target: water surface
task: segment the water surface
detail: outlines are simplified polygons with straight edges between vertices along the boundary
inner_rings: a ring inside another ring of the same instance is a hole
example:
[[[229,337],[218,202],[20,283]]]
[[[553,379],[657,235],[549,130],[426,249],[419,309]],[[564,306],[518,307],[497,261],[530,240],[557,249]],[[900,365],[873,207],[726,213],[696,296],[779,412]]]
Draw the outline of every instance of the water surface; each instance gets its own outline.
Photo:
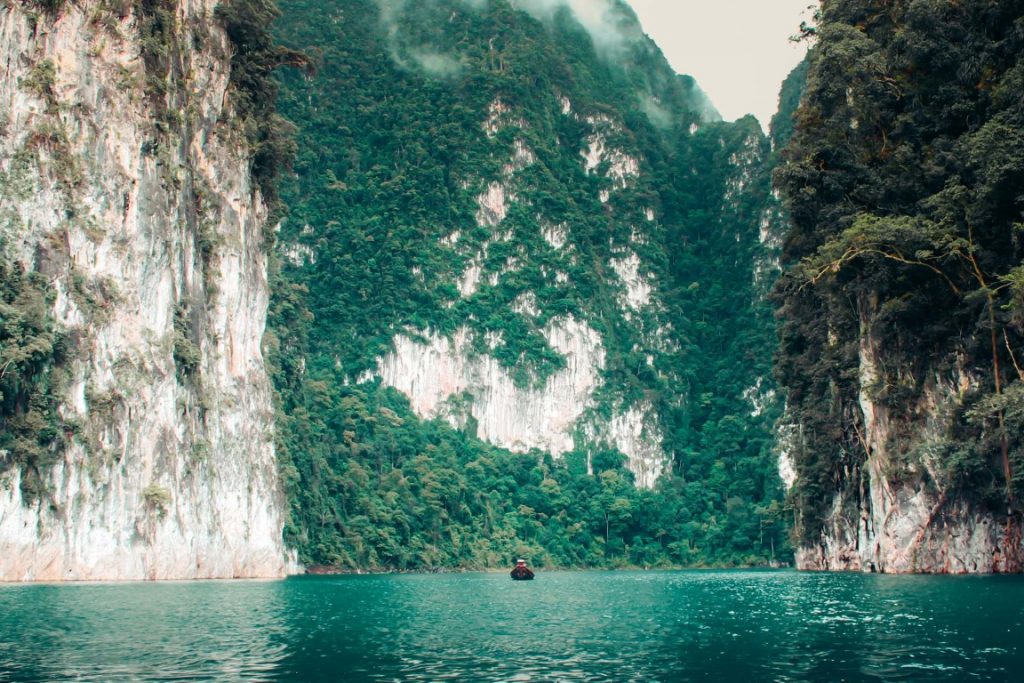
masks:
[[[616,681],[1017,681],[1024,670],[1024,577],[906,577],[750,572],[696,572],[540,573],[534,582],[511,582],[505,574],[303,577],[277,582],[226,582],[45,586],[0,586],[0,681]]]

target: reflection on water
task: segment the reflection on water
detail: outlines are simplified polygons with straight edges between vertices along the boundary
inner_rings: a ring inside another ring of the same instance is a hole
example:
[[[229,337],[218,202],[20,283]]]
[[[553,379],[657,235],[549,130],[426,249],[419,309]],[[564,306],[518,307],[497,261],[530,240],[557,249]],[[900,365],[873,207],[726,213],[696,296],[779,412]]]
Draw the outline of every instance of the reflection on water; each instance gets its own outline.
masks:
[[[97,681],[266,680],[271,678],[285,654],[284,619],[286,612],[284,583],[225,583],[186,583],[0,587],[0,681],[93,680]]]
[[[792,572],[628,572],[620,573],[543,573],[532,583],[511,581],[503,574],[297,578],[279,582],[235,582],[51,586],[0,586],[0,681],[442,681],[848,681],[1015,680],[1024,665],[1024,580],[1018,577],[961,578],[799,574]]]

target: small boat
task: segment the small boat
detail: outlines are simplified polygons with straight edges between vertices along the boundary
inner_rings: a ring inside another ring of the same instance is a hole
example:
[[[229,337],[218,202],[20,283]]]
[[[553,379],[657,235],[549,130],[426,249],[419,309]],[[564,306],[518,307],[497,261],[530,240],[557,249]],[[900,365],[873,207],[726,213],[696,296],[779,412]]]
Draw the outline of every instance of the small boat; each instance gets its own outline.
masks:
[[[534,573],[526,565],[526,561],[521,559],[517,561],[516,565],[510,573],[512,579],[517,581],[530,580],[534,580]]]

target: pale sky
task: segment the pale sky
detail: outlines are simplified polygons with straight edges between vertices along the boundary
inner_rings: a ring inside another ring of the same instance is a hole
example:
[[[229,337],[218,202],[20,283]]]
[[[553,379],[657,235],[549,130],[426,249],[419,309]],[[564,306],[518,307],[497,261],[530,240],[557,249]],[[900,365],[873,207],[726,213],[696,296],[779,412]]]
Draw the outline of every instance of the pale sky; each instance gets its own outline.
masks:
[[[627,0],[638,15],[645,31],[655,40],[677,72],[692,75],[727,121],[738,119],[748,113],[754,114],[765,129],[777,108],[779,87],[786,76],[799,62],[805,53],[805,46],[792,44],[788,38],[797,32],[802,19],[809,19],[808,6],[815,4],[810,0]]]

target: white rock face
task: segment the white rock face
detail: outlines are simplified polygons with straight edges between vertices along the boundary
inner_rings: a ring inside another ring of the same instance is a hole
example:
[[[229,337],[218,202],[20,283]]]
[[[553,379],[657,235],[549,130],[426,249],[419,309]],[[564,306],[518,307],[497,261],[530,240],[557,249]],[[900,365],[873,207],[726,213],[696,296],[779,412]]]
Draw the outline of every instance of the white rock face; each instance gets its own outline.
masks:
[[[141,87],[146,82],[135,15],[120,16],[93,3],[67,3],[55,21],[41,14],[31,21],[18,2],[0,12],[0,110],[9,118],[0,136],[0,223],[10,256],[33,270],[44,252],[57,297],[52,314],[64,328],[82,339],[68,368],[71,378],[60,412],[84,426],[47,476],[49,494],[44,501],[24,501],[16,468],[0,475],[0,581],[178,579],[283,576],[290,567],[281,538],[284,502],[274,459],[271,390],[260,351],[268,299],[263,239],[267,214],[249,176],[246,146],[227,125],[229,45],[212,14],[216,0],[181,0],[177,7],[184,74],[179,112],[190,120],[181,133],[159,138],[152,121],[160,115]],[[104,282],[117,292],[101,310],[93,310],[71,291],[75,281],[94,291]],[[190,375],[175,363],[176,319],[199,356]],[[52,92],[26,86],[26,79],[52,69]],[[190,27],[202,27],[201,49],[195,49]],[[108,11],[111,27],[89,17]]]
[[[788,451],[782,450],[779,455],[778,466],[778,472],[787,492],[795,485],[797,479],[797,474],[791,457]]]
[[[535,318],[539,316],[541,312],[539,308],[536,295],[532,292],[527,292],[520,295],[513,301],[512,308],[515,312],[529,318]]]
[[[283,251],[284,258],[294,265],[298,267],[316,263],[316,255],[312,248],[307,245],[295,243],[287,246]]]
[[[744,400],[748,401],[751,408],[750,415],[754,417],[761,416],[771,406],[777,403],[777,395],[774,389],[769,388],[765,389],[765,380],[759,377],[757,381],[753,386],[747,388],[743,393]]]
[[[622,303],[627,307],[633,310],[638,310],[650,304],[653,288],[640,273],[641,262],[637,254],[631,252],[627,257],[611,259],[611,267],[624,285],[625,289]]]
[[[871,571],[891,573],[970,573],[1019,572],[1024,566],[1024,549],[1019,522],[1000,524],[991,516],[949,501],[940,469],[926,457],[911,466],[904,481],[891,481],[892,457],[887,451],[894,419],[886,405],[872,399],[868,389],[879,376],[880,343],[865,326],[861,333],[860,362],[861,404],[865,425],[864,443],[869,455],[862,471],[852,474],[865,494],[858,501],[857,490],[845,490],[835,496],[832,509],[818,545],[797,549],[797,566],[801,569]],[[927,385],[920,405],[914,414],[935,416],[925,420],[915,438],[925,445],[942,435],[944,421],[937,418],[962,396],[962,387],[970,384],[970,378],[961,372],[961,376],[947,382],[938,377]]]
[[[603,163],[607,162],[606,178],[612,179],[613,188],[622,189],[628,187],[630,180],[637,177],[640,171],[640,161],[622,150],[608,143],[608,137],[622,129],[619,125],[604,115],[587,117],[586,122],[591,125],[593,131],[587,138],[588,148],[581,153],[584,159],[584,166],[587,174],[597,172]],[[601,202],[606,202],[608,197],[604,197]]]
[[[527,124],[525,120],[520,117],[512,115],[511,108],[500,99],[496,99],[489,105],[488,116],[482,126],[489,137],[495,136],[498,132],[504,128],[509,127],[527,128]]]
[[[564,224],[548,224],[543,226],[542,235],[546,242],[555,250],[560,250],[568,243],[568,227]]]
[[[764,162],[761,151],[761,142],[757,133],[753,132],[744,140],[742,148],[729,157],[730,166],[734,171],[726,182],[725,200],[729,202],[735,201],[750,185],[754,176],[762,166]]]
[[[468,298],[475,294],[479,289],[482,272],[482,266],[479,260],[473,260],[467,267],[456,283],[457,288],[463,298]]]
[[[395,351],[379,360],[377,374],[385,385],[393,387],[409,397],[413,410],[424,419],[444,418],[457,427],[465,427],[468,416],[476,420],[478,438],[515,452],[546,451],[557,457],[575,448],[586,449],[598,444],[615,447],[625,455],[639,487],[652,488],[663,471],[667,459],[661,447],[663,438],[654,409],[648,403],[620,409],[610,420],[599,420],[587,414],[600,383],[606,355],[598,333],[572,316],[554,320],[544,331],[550,346],[565,357],[568,365],[547,379],[543,387],[517,387],[508,371],[490,356],[473,354],[470,331],[463,327],[450,339],[434,334],[426,334],[426,344],[401,334],[395,338]],[[492,349],[501,340],[490,340]]]
[[[544,332],[550,346],[566,358],[567,366],[549,377],[542,388],[517,387],[510,373],[491,356],[472,354],[470,330],[460,329],[451,340],[431,333],[425,345],[401,334],[395,338],[395,351],[378,361],[378,374],[384,383],[407,395],[415,412],[426,419],[449,416],[449,399],[469,394],[469,412],[478,424],[478,435],[481,439],[516,452],[525,452],[534,448],[560,455],[574,447],[573,428],[589,405],[604,366],[605,354],[599,335],[591,328],[570,316],[551,322]]]
[[[517,139],[514,144],[512,159],[503,169],[506,176],[510,176],[531,166],[536,163],[537,159],[535,154],[531,148],[522,139]]]
[[[635,476],[636,486],[643,488],[653,488],[664,470],[667,458],[661,447],[663,436],[653,406],[645,402],[614,415],[609,423],[594,425],[590,432],[595,441],[605,443],[615,448],[628,457],[628,466]]]
[[[479,208],[476,218],[479,225],[489,227],[494,227],[501,223],[507,215],[509,202],[514,201],[515,197],[502,182],[493,182],[488,185],[488,189],[477,198]]]

